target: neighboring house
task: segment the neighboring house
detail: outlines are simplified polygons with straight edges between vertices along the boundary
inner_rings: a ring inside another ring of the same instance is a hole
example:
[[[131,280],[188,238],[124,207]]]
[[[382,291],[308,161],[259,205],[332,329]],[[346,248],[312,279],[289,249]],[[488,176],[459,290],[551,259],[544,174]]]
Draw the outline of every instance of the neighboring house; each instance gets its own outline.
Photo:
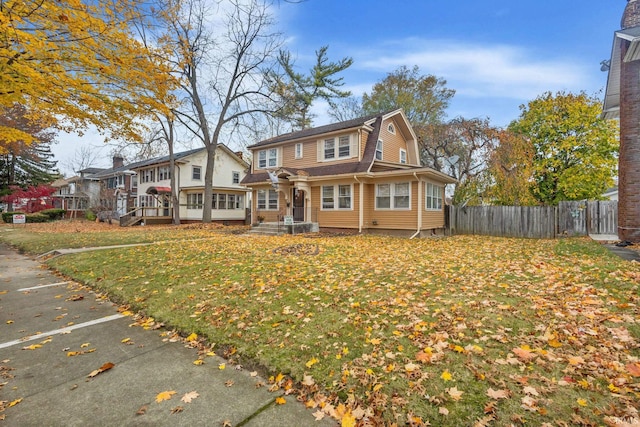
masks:
[[[84,217],[86,212],[89,208],[98,204],[100,197],[100,181],[94,176],[106,169],[98,168],[87,168],[77,172],[81,175],[65,179],[61,179],[54,181],[51,185],[58,190],[52,195],[54,207],[66,210],[65,218],[80,218]]]
[[[138,196],[136,218],[147,223],[171,222],[173,207],[171,201],[171,173],[175,174],[178,189],[179,213],[182,222],[198,222],[202,220],[203,212],[205,171],[207,160],[207,152],[205,147],[174,154],[176,168],[171,172],[169,164],[169,155],[135,163],[127,167],[137,174],[137,192]],[[244,223],[246,218],[247,190],[239,184],[246,174],[249,164],[243,160],[242,155],[234,152],[222,144],[217,145],[213,179],[213,197],[211,209],[212,221],[230,223]]]
[[[617,186],[609,189],[605,191],[602,195],[603,198],[607,200],[618,201],[618,188]]]
[[[253,162],[250,172],[241,183],[252,190],[252,216],[254,224],[259,220],[273,222],[281,220],[283,215],[293,216],[295,222],[312,223],[321,228],[351,229],[360,232],[394,232],[407,235],[434,231],[445,228],[444,201],[444,185],[457,182],[452,177],[420,165],[417,137],[402,109],[389,112],[282,135],[250,146]]]
[[[137,199],[137,177],[134,171],[131,170],[131,165],[124,166],[124,157],[117,155],[113,157],[113,167],[95,174],[94,178],[98,179],[100,183],[100,199],[97,208],[103,211],[108,212],[117,218],[126,214],[135,208]]]

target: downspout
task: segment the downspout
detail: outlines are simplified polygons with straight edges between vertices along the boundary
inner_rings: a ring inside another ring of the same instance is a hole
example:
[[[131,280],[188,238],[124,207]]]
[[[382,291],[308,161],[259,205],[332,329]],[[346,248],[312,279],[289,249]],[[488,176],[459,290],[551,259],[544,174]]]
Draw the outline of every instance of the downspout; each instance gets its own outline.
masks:
[[[409,239],[413,239],[420,234],[421,230],[422,220],[422,193],[421,182],[417,175],[418,174],[414,172],[413,174],[416,179],[418,183],[418,190],[417,213],[417,231]]]
[[[355,181],[359,183],[359,233],[362,233],[364,222],[364,199],[363,195],[364,191],[364,183],[358,179],[356,175],[354,175],[354,177]]]

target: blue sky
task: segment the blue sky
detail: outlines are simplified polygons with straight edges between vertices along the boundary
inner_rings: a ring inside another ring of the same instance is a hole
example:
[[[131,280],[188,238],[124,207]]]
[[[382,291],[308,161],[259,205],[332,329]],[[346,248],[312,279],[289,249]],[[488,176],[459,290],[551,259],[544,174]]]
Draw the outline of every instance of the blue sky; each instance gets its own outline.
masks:
[[[298,4],[280,3],[279,18],[288,41],[286,46],[297,56],[301,71],[308,70],[315,50],[324,45],[329,45],[329,56],[334,60],[348,55],[354,59],[352,67],[343,73],[346,88],[358,95],[370,91],[372,85],[400,66],[419,66],[422,74],[432,74],[447,80],[447,87],[457,91],[448,111],[448,117],[489,117],[494,125],[505,126],[519,116],[519,107],[547,91],[582,91],[596,95],[606,84],[607,73],[600,71],[600,62],[610,56],[614,30],[618,29],[626,0],[556,0],[552,1],[474,0],[443,1],[429,0],[307,0]],[[319,125],[328,119],[317,108],[318,118],[314,124]]]
[[[449,119],[459,116],[489,118],[494,126],[505,126],[520,115],[519,107],[547,91],[585,92],[602,96],[608,74],[600,70],[600,61],[610,57],[614,31],[618,30],[626,0],[555,0],[551,1],[471,0],[446,1],[435,0],[307,0],[295,4],[280,0],[280,4],[274,8],[276,20],[300,71],[307,72],[315,58],[315,50],[325,45],[329,46],[328,56],[334,61],[349,55],[355,63],[343,73],[345,88],[360,96],[389,73],[403,65],[410,67],[418,65],[422,74],[432,74],[447,81],[447,87],[456,91],[447,113]],[[60,143],[52,147],[60,166],[73,155],[79,144],[90,144],[105,157],[98,167],[110,167],[109,148],[102,146],[100,137],[88,138],[60,135]],[[313,111],[317,115],[313,125],[323,125],[329,121],[325,105],[317,105]]]

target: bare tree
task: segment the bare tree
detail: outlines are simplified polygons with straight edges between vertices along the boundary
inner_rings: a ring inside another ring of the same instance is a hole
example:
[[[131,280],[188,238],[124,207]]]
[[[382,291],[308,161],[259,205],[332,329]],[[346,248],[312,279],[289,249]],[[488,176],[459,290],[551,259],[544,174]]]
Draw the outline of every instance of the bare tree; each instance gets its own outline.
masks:
[[[72,157],[62,162],[63,167],[67,170],[76,173],[82,170],[93,166],[100,163],[102,156],[102,147],[99,147],[87,145],[80,145],[74,152]]]
[[[213,179],[216,149],[221,137],[227,136],[240,128],[245,121],[256,115],[273,113],[278,107],[268,79],[277,65],[276,54],[281,44],[280,34],[270,30],[273,24],[268,4],[260,0],[228,0],[217,4],[218,11],[227,15],[221,31],[216,31],[208,17],[217,15],[210,10],[210,2],[203,0],[165,0],[164,19],[169,31],[163,41],[171,50],[174,67],[182,79],[183,107],[175,111],[177,121],[202,142],[208,152],[205,173],[203,222],[211,222],[211,210]]]
[[[362,106],[362,102],[361,98],[353,96],[348,97],[336,100],[329,110],[327,110],[327,114],[335,121],[340,122],[358,118],[365,116],[365,112]]]
[[[489,163],[490,156],[497,145],[499,130],[491,126],[488,119],[467,119],[459,117],[445,123],[430,125],[420,129],[420,139],[421,157],[426,165],[454,177],[458,180],[454,194],[453,200],[455,204],[474,204],[478,202],[486,185],[485,176]]]

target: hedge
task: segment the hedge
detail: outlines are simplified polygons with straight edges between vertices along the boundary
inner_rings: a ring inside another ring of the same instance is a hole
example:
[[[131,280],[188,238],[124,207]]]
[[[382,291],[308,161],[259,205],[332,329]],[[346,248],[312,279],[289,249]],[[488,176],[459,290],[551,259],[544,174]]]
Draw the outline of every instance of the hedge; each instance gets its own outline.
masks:
[[[26,214],[22,212],[2,212],[2,218],[5,223],[13,223],[13,215],[19,214],[26,215],[26,223],[41,223],[46,222],[50,220],[50,216],[39,213],[32,213]]]
[[[48,216],[50,220],[56,220],[63,219],[66,212],[67,211],[63,209],[59,209],[51,208],[53,209],[48,209],[37,212],[39,213]]]

